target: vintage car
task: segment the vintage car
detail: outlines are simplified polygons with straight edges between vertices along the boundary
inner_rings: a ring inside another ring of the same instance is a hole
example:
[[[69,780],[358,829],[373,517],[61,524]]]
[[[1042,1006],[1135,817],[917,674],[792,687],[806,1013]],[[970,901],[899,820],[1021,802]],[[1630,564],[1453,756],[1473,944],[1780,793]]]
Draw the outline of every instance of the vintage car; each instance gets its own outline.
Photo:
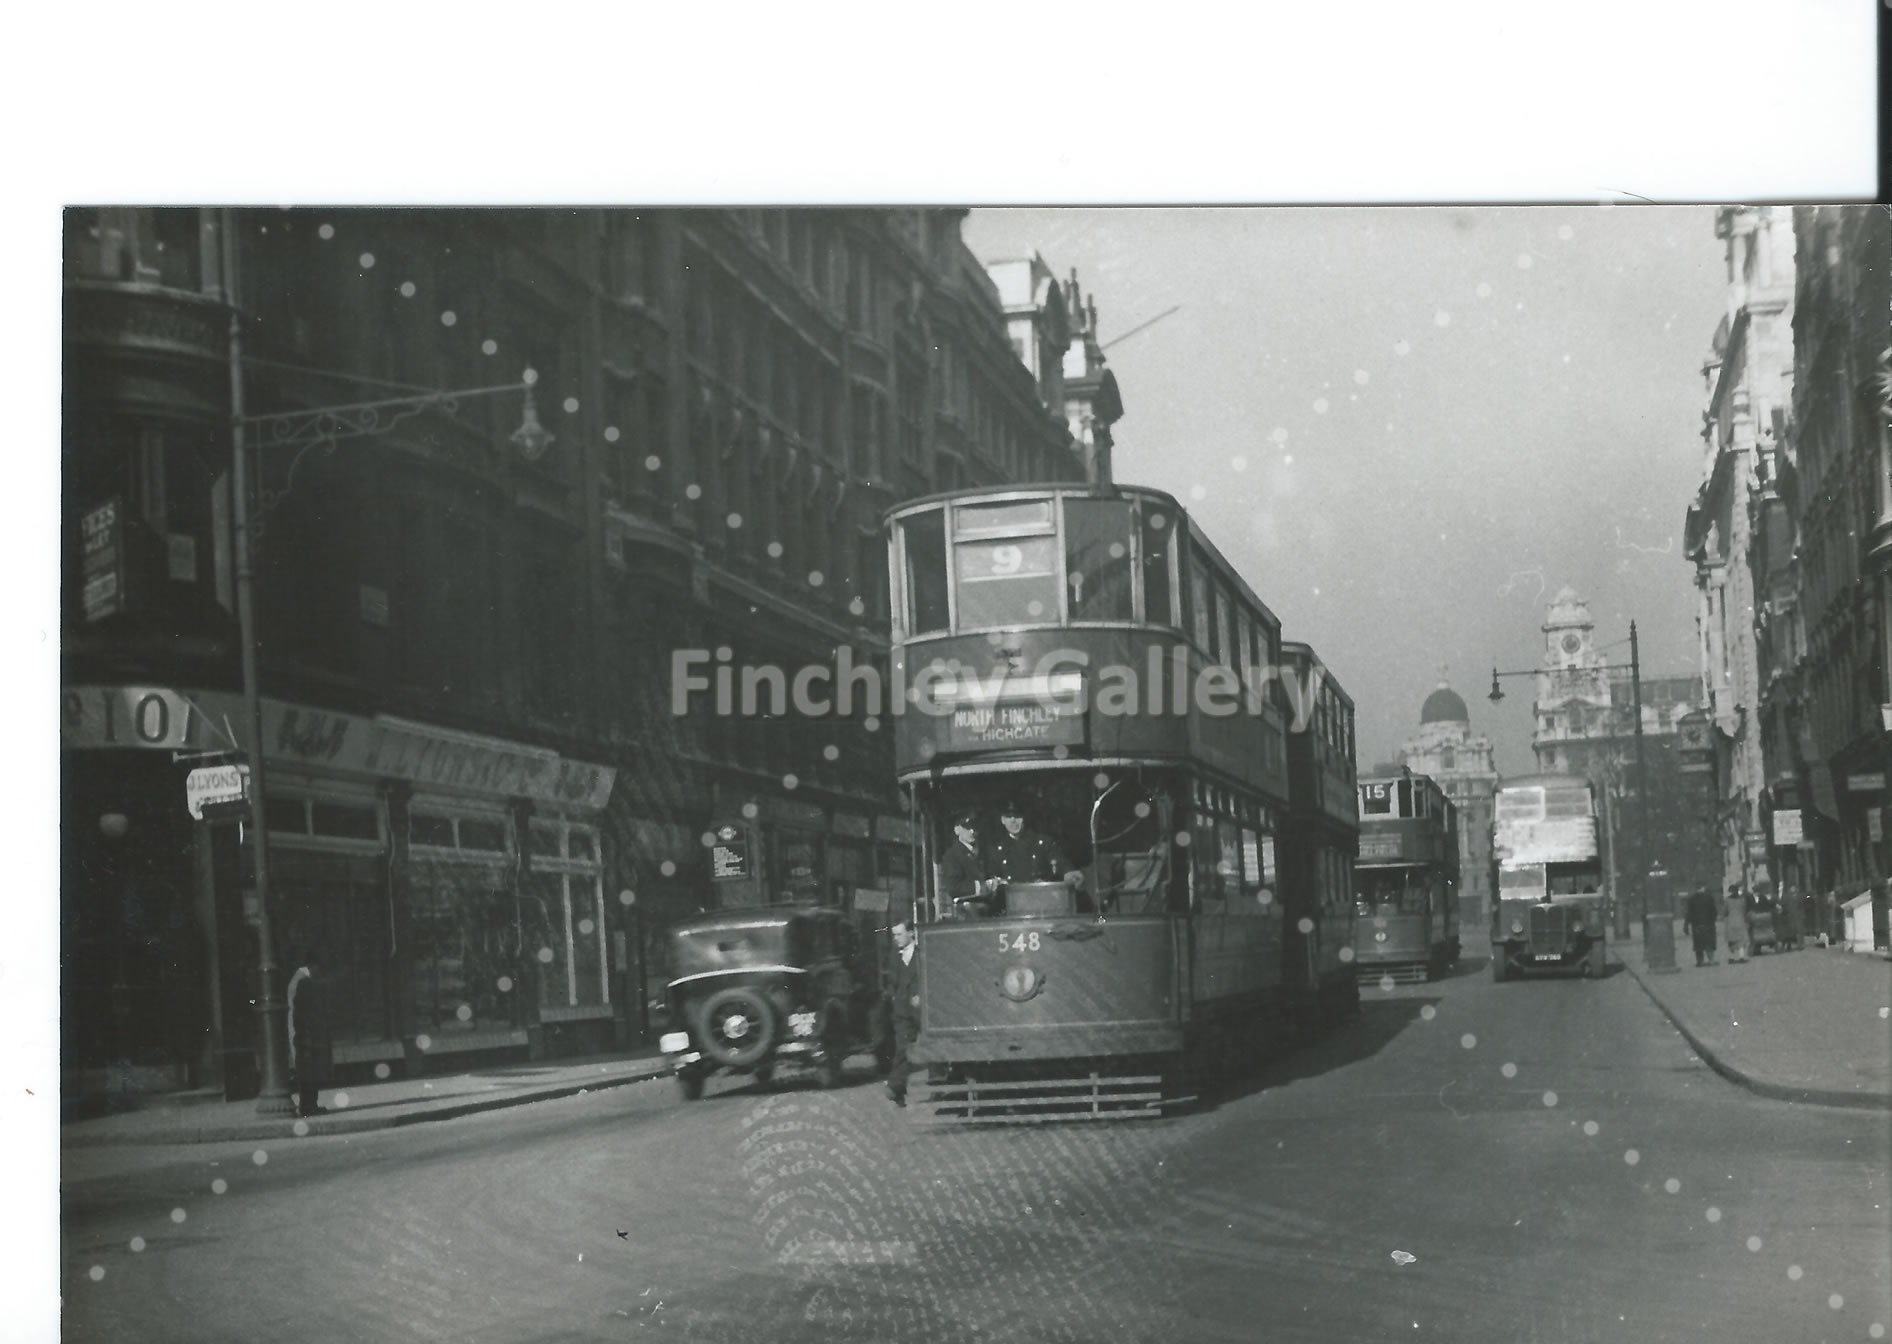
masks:
[[[882,1007],[877,948],[844,910],[814,905],[775,905],[713,912],[680,922],[669,931],[668,1030],[659,1039],[686,1101],[701,1098],[706,1079],[718,1071],[752,1075],[767,1084],[780,1064],[812,1069],[824,1088],[840,1085],[845,1060],[854,1053],[874,1052],[884,1067],[891,1057],[891,1036]]]

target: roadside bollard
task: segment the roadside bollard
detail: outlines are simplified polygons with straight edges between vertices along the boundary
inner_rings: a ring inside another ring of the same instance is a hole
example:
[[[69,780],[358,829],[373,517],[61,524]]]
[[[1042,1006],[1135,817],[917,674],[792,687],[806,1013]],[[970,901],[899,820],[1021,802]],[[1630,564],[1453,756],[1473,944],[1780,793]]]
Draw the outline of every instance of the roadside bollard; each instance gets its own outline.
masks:
[[[1644,915],[1643,943],[1645,967],[1651,971],[1676,971],[1674,935],[1674,915],[1651,912]]]

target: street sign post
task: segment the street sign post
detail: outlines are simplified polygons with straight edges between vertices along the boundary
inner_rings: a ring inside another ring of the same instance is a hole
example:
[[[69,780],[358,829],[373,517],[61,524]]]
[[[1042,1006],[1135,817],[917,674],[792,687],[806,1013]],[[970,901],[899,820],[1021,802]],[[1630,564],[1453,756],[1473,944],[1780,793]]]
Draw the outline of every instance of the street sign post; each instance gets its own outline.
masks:
[[[245,801],[249,796],[249,766],[239,763],[194,768],[188,775],[186,783],[186,805],[193,820],[202,820],[205,807]]]

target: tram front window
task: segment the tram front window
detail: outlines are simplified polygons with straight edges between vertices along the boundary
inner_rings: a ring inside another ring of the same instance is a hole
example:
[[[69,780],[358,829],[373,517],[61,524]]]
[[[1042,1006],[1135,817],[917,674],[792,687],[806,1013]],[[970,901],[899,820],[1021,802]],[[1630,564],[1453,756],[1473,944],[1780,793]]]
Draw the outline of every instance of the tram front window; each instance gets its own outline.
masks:
[[[1060,616],[1055,536],[1048,535],[957,542],[955,546],[959,630],[968,630],[1010,625],[1057,623]]]
[[[1424,914],[1428,911],[1429,890],[1425,873],[1404,869],[1364,869],[1357,872],[1357,912],[1366,915]]]
[[[1066,580],[1070,601],[1070,614],[1072,621],[1130,621],[1133,617],[1130,546],[1132,522],[1130,505],[1125,501],[1067,498],[1064,503],[1066,559]]]

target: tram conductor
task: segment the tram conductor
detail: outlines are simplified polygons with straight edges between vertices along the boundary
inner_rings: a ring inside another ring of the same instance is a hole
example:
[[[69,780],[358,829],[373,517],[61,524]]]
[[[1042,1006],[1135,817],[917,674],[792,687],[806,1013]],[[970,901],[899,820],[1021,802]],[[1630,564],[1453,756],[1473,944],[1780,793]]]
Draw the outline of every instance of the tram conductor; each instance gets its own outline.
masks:
[[[954,814],[951,821],[955,839],[946,846],[941,862],[942,909],[938,913],[941,919],[990,914],[989,902],[998,885],[996,879],[988,877],[986,865],[979,851],[977,836],[977,814],[969,810]]]

